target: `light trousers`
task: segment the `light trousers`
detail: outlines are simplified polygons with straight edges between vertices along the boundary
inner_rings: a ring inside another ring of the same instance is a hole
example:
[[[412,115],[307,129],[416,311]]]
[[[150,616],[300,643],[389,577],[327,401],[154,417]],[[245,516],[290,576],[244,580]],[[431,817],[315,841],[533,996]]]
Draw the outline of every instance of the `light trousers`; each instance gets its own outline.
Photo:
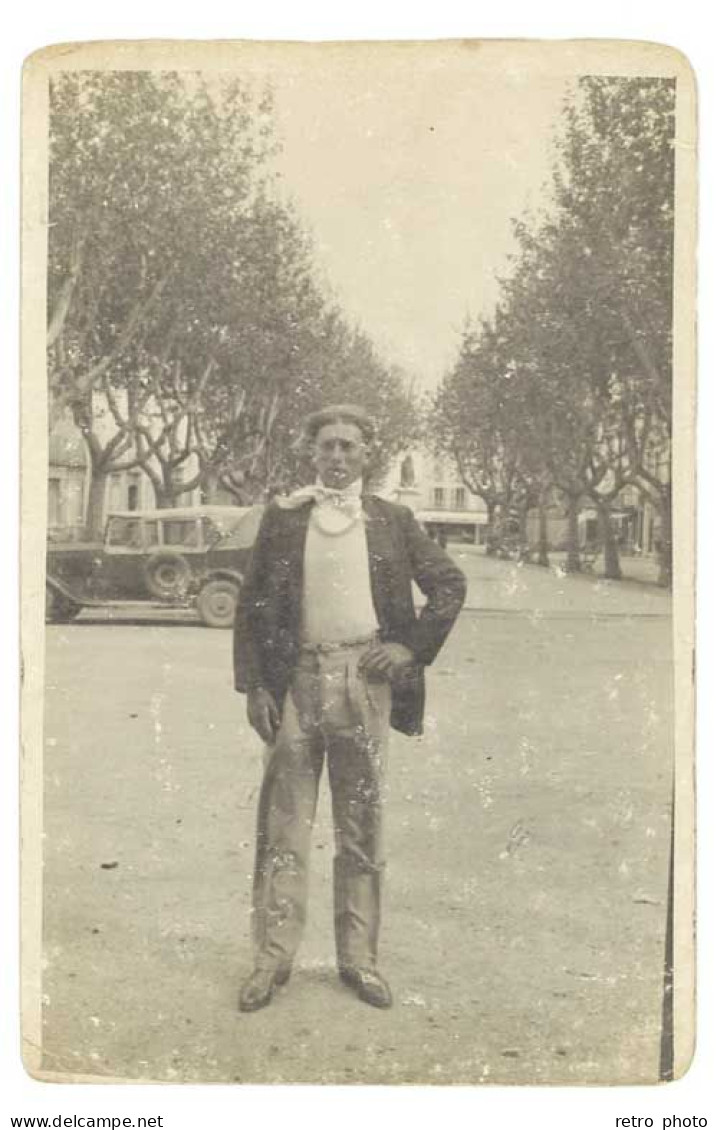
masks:
[[[380,923],[381,881],[384,864],[382,844],[382,803],[392,693],[388,681],[369,682],[359,669],[359,661],[366,648],[365,644],[324,652],[302,651],[285,701],[280,729],[274,745],[267,748],[257,821],[257,846],[253,893],[252,931],[257,968],[272,968],[291,963],[298,947],[306,918],[310,846],[321,774],[326,759],[331,793],[335,841],[334,878],[334,920],[338,966],[375,967]]]

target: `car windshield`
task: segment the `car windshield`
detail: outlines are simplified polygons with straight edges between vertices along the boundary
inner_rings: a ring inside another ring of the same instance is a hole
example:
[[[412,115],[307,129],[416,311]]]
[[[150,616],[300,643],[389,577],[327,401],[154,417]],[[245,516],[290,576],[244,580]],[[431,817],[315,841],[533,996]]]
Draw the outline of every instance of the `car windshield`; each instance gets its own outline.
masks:
[[[163,521],[163,542],[165,546],[186,547],[199,547],[199,528],[196,519],[182,520],[172,520]]]
[[[138,549],[142,549],[142,535],[140,519],[133,519],[116,517],[109,520],[107,534],[107,542],[108,546]]]

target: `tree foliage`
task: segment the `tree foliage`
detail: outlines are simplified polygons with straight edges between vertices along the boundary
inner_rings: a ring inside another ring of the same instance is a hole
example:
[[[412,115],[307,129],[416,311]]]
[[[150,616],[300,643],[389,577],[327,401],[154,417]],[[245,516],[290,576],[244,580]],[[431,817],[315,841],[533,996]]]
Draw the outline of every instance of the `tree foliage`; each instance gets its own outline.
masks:
[[[97,521],[107,473],[137,465],[152,479],[158,503],[170,505],[179,494],[199,484],[209,493],[221,485],[245,503],[288,484],[301,467],[295,433],[303,411],[339,393],[353,396],[377,411],[383,456],[402,441],[411,412],[402,378],[378,358],[366,336],[328,303],[316,281],[311,245],[296,214],[280,198],[270,158],[276,153],[270,97],[235,79],[205,81],[201,76],[143,72],[66,72],[54,81],[51,93],[48,306],[48,375],[53,419],[70,412],[88,441],[95,489],[89,524]],[[100,428],[96,409],[99,392],[113,426]]]
[[[550,485],[566,498],[573,534],[568,566],[578,568],[576,514],[581,501],[588,498],[608,520],[603,523],[612,574],[616,569],[608,509],[627,484],[633,484],[653,500],[662,516],[663,580],[669,580],[670,540],[670,488],[655,468],[669,456],[671,408],[674,87],[669,80],[642,78],[590,78],[580,79],[574,97],[565,103],[560,131],[555,140],[553,177],[543,212],[514,222],[517,249],[492,319],[467,326],[456,363],[436,401],[439,446],[454,455],[468,485],[498,506],[512,506],[517,488],[531,504]]]

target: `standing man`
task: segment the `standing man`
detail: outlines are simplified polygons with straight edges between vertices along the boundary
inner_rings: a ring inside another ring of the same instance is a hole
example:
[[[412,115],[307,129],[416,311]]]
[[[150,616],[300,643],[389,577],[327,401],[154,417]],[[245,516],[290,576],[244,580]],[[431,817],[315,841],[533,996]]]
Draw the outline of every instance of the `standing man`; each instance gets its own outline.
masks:
[[[247,696],[248,721],[268,747],[259,805],[253,900],[254,971],[241,988],[239,1009],[254,1012],[270,1002],[275,988],[288,980],[305,921],[310,840],[323,761],[327,761],[335,829],[334,922],[339,976],[367,1004],[386,1009],[393,1003],[388,985],[377,969],[382,853],[382,791],[389,726],[408,734],[421,734],[425,694],[423,669],[433,661],[451,629],[465,598],[465,578],[446,553],[423,533],[408,509],[363,492],[363,477],[374,436],[373,423],[362,408],[338,404],[309,416],[305,427],[318,482],[270,505],[265,512],[238,605],[234,641],[235,686]],[[414,580],[428,599],[418,615],[414,610],[412,584]]]

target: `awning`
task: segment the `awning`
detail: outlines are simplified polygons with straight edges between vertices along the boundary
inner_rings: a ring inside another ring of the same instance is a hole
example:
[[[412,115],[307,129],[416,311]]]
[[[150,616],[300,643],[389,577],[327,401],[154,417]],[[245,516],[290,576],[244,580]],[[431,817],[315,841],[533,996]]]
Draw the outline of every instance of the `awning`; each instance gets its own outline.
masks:
[[[422,523],[469,526],[482,525],[487,525],[487,514],[483,512],[440,510],[419,510],[414,514],[417,520]]]

